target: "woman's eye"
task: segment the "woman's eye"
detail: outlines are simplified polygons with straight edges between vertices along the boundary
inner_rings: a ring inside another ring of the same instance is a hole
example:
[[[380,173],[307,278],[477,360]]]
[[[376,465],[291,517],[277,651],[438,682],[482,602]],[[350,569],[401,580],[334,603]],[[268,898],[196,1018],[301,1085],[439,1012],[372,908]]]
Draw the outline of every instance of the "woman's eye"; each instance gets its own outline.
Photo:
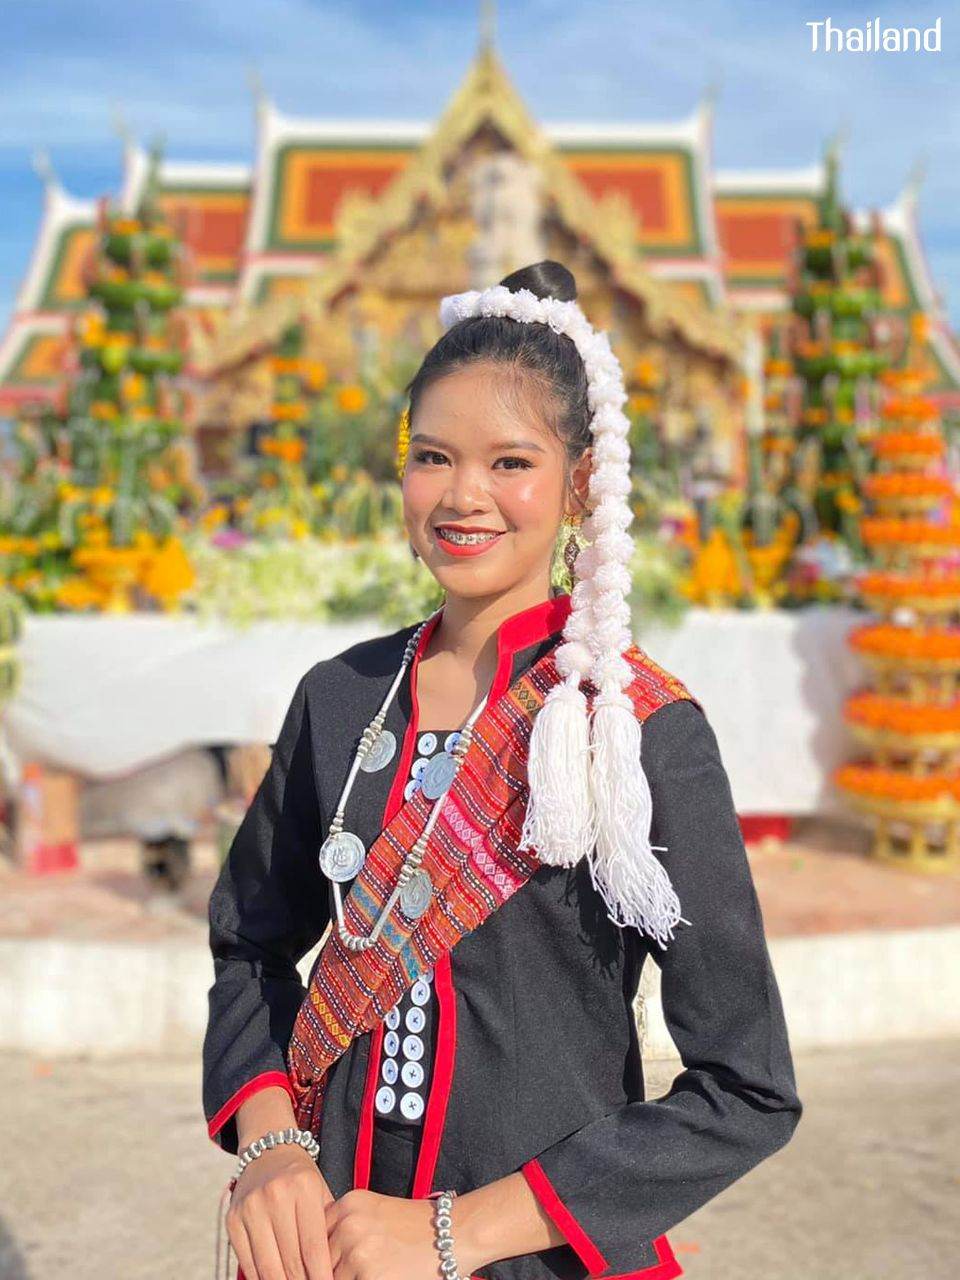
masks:
[[[417,462],[426,462],[432,459],[440,459],[441,463],[447,461],[446,456],[434,450],[422,449],[415,452],[414,457]],[[533,465],[529,460],[516,456],[510,456],[497,460],[506,463],[514,463],[519,465],[506,467],[507,470],[528,469]]]

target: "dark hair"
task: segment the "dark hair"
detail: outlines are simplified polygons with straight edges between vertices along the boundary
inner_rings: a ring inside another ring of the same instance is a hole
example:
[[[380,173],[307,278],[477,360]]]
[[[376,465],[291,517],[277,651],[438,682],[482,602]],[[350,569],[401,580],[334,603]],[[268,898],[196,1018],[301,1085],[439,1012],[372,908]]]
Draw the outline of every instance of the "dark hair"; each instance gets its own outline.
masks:
[[[476,316],[455,323],[431,348],[407,388],[411,422],[415,415],[418,401],[428,387],[445,376],[475,363],[490,362],[511,366],[516,374],[520,389],[529,393],[532,385],[567,452],[568,462],[575,463],[592,442],[585,366],[571,337],[555,333],[547,324],[519,322],[508,317]],[[525,287],[540,298],[551,296],[568,302],[577,299],[575,276],[558,261],[545,260],[512,272],[498,283],[515,292]]]

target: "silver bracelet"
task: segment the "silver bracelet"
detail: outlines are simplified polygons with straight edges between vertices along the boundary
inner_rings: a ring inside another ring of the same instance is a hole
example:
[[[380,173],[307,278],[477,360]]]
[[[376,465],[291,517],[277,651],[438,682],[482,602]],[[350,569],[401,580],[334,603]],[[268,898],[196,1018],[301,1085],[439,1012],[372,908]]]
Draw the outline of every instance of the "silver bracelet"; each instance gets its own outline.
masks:
[[[443,1280],[462,1280],[453,1251],[452,1224],[452,1202],[457,1193],[453,1189],[437,1194],[433,1222],[435,1237],[434,1242],[440,1258],[440,1273]]]
[[[320,1144],[310,1131],[293,1128],[277,1131],[271,1130],[252,1142],[241,1152],[234,1176],[238,1178],[247,1166],[266,1151],[283,1144],[294,1144],[303,1147],[312,1158],[316,1159],[320,1149]]]

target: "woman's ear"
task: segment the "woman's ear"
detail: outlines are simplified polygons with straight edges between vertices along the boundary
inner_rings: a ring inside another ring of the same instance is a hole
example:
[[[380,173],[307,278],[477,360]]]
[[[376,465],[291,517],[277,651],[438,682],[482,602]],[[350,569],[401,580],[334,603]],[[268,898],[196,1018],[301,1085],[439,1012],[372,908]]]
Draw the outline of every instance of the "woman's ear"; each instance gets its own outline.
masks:
[[[571,500],[574,505],[572,515],[585,514],[589,498],[589,481],[593,466],[592,448],[588,447],[580,457],[571,472],[570,479]]]

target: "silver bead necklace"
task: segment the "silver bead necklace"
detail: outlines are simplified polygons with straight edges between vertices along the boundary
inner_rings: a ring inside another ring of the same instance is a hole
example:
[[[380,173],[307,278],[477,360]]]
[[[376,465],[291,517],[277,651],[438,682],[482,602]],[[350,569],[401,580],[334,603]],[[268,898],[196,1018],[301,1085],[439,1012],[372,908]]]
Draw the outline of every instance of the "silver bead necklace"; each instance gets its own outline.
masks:
[[[407,642],[400,667],[380,708],[363,733],[327,835],[319,851],[320,868],[332,883],[339,936],[348,949],[361,952],[374,946],[397,901],[407,919],[416,920],[425,912],[432,898],[433,886],[428,872],[420,865],[444,799],[454,780],[472,740],[473,726],[486,705],[489,694],[485,696],[461,727],[452,748],[435,756],[421,774],[421,788],[424,795],[435,802],[423,831],[405,857],[397,882],[368,935],[355,934],[346,924],[340,885],[358,875],[366,860],[367,851],[359,835],[344,829],[346,804],[358,772],[375,772],[387,765],[396,753],[396,735],[383,727],[387,712],[418,647],[423,631],[437,617],[436,613],[420,625]]]

